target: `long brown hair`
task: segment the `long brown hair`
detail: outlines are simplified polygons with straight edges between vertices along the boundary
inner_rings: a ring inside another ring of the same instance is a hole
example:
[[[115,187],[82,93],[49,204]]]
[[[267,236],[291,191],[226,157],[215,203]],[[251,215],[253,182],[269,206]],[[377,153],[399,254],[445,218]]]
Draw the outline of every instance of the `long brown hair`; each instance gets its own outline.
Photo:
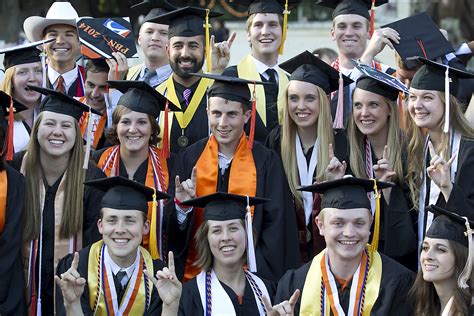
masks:
[[[409,294],[414,302],[414,315],[426,316],[439,315],[441,314],[441,304],[434,285],[432,282],[424,281],[422,272],[419,272]],[[468,257],[468,249],[454,241],[447,240],[455,258],[453,275],[452,276],[454,286],[453,293],[453,303],[451,308],[452,312],[450,315],[468,315],[471,302],[471,294],[469,289],[462,289],[457,286],[457,279],[463,269]],[[473,279],[471,275],[471,289],[472,287]]]
[[[398,106],[395,101],[392,101],[384,96],[383,100],[390,110],[390,114],[388,118],[388,130],[386,143],[390,154],[389,160],[394,172],[397,174],[391,179],[395,182],[401,181],[404,177],[403,168],[402,157],[401,153],[404,146],[405,138],[399,127],[399,117]],[[353,116],[349,121],[348,128],[348,138],[350,149],[349,157],[351,170],[354,175],[359,178],[367,178],[365,156],[365,137],[356,126]]]
[[[414,207],[418,209],[420,191],[422,184],[422,175],[425,171],[424,156],[425,135],[422,130],[414,122],[408,110],[405,113],[406,131],[409,136],[408,147],[408,158],[410,162],[408,165],[407,173],[405,180],[410,190],[411,197]],[[460,133],[463,137],[474,138],[474,131],[460,110],[456,97],[450,95],[450,126],[454,131]],[[450,159],[450,144],[449,133],[443,133],[439,147],[434,149],[439,151],[441,156],[447,161]],[[446,99],[444,92],[436,91],[439,95],[444,110],[444,106]],[[438,127],[441,130],[444,123],[444,115]]]
[[[284,89],[282,114],[281,143],[280,149],[283,166],[287,177],[289,186],[292,193],[295,198],[296,207],[303,207],[303,200],[301,192],[297,190],[300,184],[295,147],[295,143],[297,130],[297,126],[291,118],[289,114],[288,103],[288,90],[291,80]],[[316,122],[317,126],[317,136],[319,139],[319,147],[312,150],[318,150],[318,163],[316,169],[316,177],[317,181],[321,181],[325,180],[325,171],[329,163],[329,156],[328,152],[329,144],[332,143],[334,149],[334,138],[331,119],[329,100],[323,89],[314,84],[315,91],[319,99],[319,114]]]
[[[70,152],[69,160],[66,169],[65,189],[64,202],[62,209],[62,219],[60,224],[59,237],[65,239],[73,236],[82,230],[83,222],[83,203],[85,171],[82,167],[84,156],[84,149],[82,143],[82,137],[78,123],[76,120],[74,126],[76,133],[74,145]],[[40,196],[40,186],[43,185],[40,158],[41,149],[37,138],[39,126],[42,121],[42,113],[40,113],[33,126],[31,137],[27,150],[27,154],[24,158],[24,173],[26,181],[25,198],[25,208],[23,214],[24,230],[23,237],[24,241],[28,241],[38,238],[40,231],[40,218],[42,214]]]

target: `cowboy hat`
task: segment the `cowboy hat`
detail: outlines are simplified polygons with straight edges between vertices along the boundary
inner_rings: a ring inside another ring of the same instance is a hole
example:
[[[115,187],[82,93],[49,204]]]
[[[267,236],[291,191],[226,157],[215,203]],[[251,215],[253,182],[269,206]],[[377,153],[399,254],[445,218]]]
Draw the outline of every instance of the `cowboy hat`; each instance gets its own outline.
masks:
[[[26,37],[32,42],[42,40],[44,35],[43,33],[46,28],[52,25],[59,24],[72,25],[70,26],[76,27],[76,19],[79,17],[76,11],[69,2],[54,2],[49,9],[47,13],[45,18],[38,16],[32,16],[27,18],[24,22],[23,26]]]

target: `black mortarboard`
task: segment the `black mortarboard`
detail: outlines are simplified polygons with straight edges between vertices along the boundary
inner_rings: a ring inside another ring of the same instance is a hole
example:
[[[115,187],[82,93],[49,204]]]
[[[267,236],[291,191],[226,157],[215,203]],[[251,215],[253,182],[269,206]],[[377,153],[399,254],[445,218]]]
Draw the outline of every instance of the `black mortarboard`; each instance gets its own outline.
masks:
[[[227,100],[243,103],[246,107],[250,107],[251,101],[251,96],[249,88],[249,83],[250,85],[257,84],[269,84],[265,82],[255,81],[255,82],[237,77],[213,74],[195,73],[191,73],[191,75],[215,80],[208,92],[208,97],[221,97]]]
[[[265,198],[251,197],[221,192],[217,192],[212,194],[189,200],[181,203],[183,205],[204,208],[204,220],[210,220],[223,221],[235,219],[244,219],[247,211],[246,207],[261,204],[271,200]]]
[[[284,11],[284,7],[287,0],[239,0],[237,5],[247,6],[249,15],[260,13],[269,13],[278,14],[282,15]],[[301,2],[301,0],[288,0],[288,8],[293,7]]]
[[[454,51],[448,40],[443,36],[438,27],[426,12],[421,13],[383,26],[384,27],[389,27],[397,31],[400,36],[399,44],[393,42],[394,47],[401,57],[407,68],[412,69],[418,65],[415,61],[406,59],[415,56],[421,56],[433,60]]]
[[[116,176],[84,182],[84,184],[106,192],[101,201],[100,206],[102,208],[110,208],[120,210],[137,210],[148,214],[148,202],[153,200],[153,195],[155,194],[155,190],[140,183],[121,176]],[[156,200],[171,198],[168,194],[160,191],[156,191]]]
[[[46,97],[41,101],[40,106],[40,111],[48,111],[66,115],[70,116],[74,118],[79,121],[82,116],[84,112],[90,111],[95,114],[100,115],[102,114],[85,104],[79,101],[74,98],[55,90],[34,86],[27,84],[28,88],[46,95]]]
[[[431,225],[426,233],[426,237],[432,238],[443,239],[454,241],[468,248],[468,239],[465,234],[466,230],[466,218],[461,216],[457,214],[435,205],[430,205],[426,210],[434,213],[438,215],[433,221]],[[474,222],[468,220],[470,226],[474,227]]]
[[[8,122],[8,127],[4,144],[0,144],[0,146],[3,146],[1,155],[3,155],[3,150],[7,149],[6,160],[10,162],[13,158],[13,151],[14,127],[13,129],[14,114],[29,109],[6,93],[0,90],[0,123],[6,117]]]
[[[206,9],[197,8],[195,7],[188,6],[186,7],[180,8],[162,15],[149,19],[148,22],[163,24],[169,25],[168,36],[170,38],[177,36],[190,37],[201,35],[205,35],[205,25]],[[208,17],[212,18],[220,16],[223,14],[212,11],[209,11]]]
[[[3,63],[5,70],[13,66],[29,63],[38,62],[41,60],[40,56],[41,50],[38,49],[37,46],[53,41],[55,39],[48,39],[46,40],[36,41],[36,42],[24,44],[17,46],[0,49],[0,54],[5,54],[4,58]]]
[[[144,19],[143,23],[147,22],[151,19],[177,9],[177,7],[171,4],[165,0],[145,0],[143,1],[131,6],[131,8],[136,10],[146,15]]]
[[[321,209],[328,208],[346,209],[363,208],[371,209],[371,205],[366,193],[374,191],[374,180],[357,178],[350,176],[331,181],[327,181],[299,188],[298,190],[319,193],[323,194],[321,204]],[[395,186],[394,184],[376,180],[377,190]]]
[[[12,100],[13,100],[13,104],[14,114],[21,112],[28,109],[28,108],[17,100],[13,98],[11,98],[11,96],[4,92],[0,90],[0,108],[1,110],[0,115],[0,119],[3,118],[7,117],[10,111],[9,109],[11,101]]]
[[[159,116],[160,112],[165,110],[166,104],[168,102],[169,111],[182,111],[177,106],[149,85],[143,81],[115,80],[117,81],[108,80],[107,82],[109,86],[118,90],[124,94],[119,99],[117,104],[122,105],[134,111],[148,114],[156,118]]]
[[[370,16],[368,11],[371,9],[372,4],[372,0],[320,0],[316,2],[319,5],[334,9],[332,15],[332,19],[339,15],[348,14],[353,14],[360,15],[370,21]],[[388,2],[388,0],[376,0],[374,5],[377,6],[384,4]]]
[[[339,89],[339,72],[329,65],[308,51],[304,51],[304,52],[294,57],[279,65],[279,67],[291,74],[289,80],[296,80],[311,83],[320,87],[328,94]],[[344,86],[348,85],[354,81],[342,74]]]

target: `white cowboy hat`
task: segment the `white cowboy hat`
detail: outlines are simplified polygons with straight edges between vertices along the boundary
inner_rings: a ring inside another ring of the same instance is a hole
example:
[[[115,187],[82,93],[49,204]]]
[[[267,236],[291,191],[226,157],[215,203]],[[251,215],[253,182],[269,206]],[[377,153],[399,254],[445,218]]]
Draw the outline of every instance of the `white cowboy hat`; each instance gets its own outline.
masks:
[[[54,2],[49,9],[45,17],[35,16],[28,17],[24,22],[23,26],[25,34],[29,41],[33,42],[43,39],[44,34],[43,33],[45,29],[49,26],[57,24],[61,24],[70,25],[76,28],[76,19],[79,17],[76,11],[69,2]]]

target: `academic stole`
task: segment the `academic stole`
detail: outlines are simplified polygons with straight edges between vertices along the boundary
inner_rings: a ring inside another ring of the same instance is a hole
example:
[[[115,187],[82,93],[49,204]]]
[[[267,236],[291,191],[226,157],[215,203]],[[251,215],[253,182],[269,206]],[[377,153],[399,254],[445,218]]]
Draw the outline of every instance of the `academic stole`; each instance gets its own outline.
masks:
[[[335,316],[344,316],[346,315],[339,301],[339,294],[335,279],[329,267],[329,256],[326,254],[327,250],[325,249],[313,259],[304,284],[301,301],[300,315],[304,316],[315,315],[328,316],[332,313]],[[371,252],[366,249],[362,252],[361,261],[357,270],[353,276],[350,292],[350,299],[347,316],[352,316],[356,315],[369,316],[379,294],[382,274],[382,262],[380,254],[377,251]]]
[[[163,219],[163,210],[164,204],[163,200],[157,200],[157,210],[153,210],[153,202],[148,202],[148,218],[151,222],[150,233],[143,236],[143,246],[153,254],[153,259],[164,258],[163,243],[163,227],[162,223]],[[149,146],[148,164],[145,185],[158,191],[166,192],[168,187],[168,182],[169,178],[166,159],[162,157],[161,151],[156,146]],[[98,162],[98,166],[108,177],[120,175],[120,146],[116,145],[108,148],[103,152]]]
[[[40,230],[39,238],[31,241],[24,244],[23,251],[24,262],[28,262],[27,266],[25,265],[26,270],[27,290],[30,299],[29,304],[29,315],[41,315],[41,299],[39,293],[41,289],[42,279],[41,271],[42,267],[43,239],[42,241],[43,225],[43,212],[46,192],[42,178],[39,183],[40,205],[41,209]],[[82,249],[82,229],[74,236],[68,239],[61,239],[59,236],[60,226],[62,218],[62,211],[64,206],[65,188],[65,183],[67,176],[67,170],[61,180],[56,193],[54,201],[54,217],[55,221],[54,232],[54,249],[53,260],[54,274],[56,271],[57,265],[62,258],[67,255]],[[23,158],[20,171],[25,176],[25,164],[27,153]],[[38,276],[36,276],[36,264],[37,260],[39,265],[38,270]],[[56,294],[56,286],[54,286],[54,297]],[[39,291],[35,292],[37,288]]]
[[[183,131],[189,124],[193,118],[196,111],[202,99],[205,95],[208,87],[211,86],[214,80],[205,78],[201,78],[196,90],[194,93],[188,106],[184,112],[177,111],[168,113],[168,140],[170,140],[173,121],[173,116],[175,117],[180,127]],[[161,84],[156,89],[157,91],[168,98],[173,103],[179,108],[181,109],[181,105],[177,96],[172,74],[168,79]],[[165,125],[164,114],[159,116],[160,134],[159,136],[161,140],[159,146],[161,149],[163,144]],[[169,141],[168,144],[172,144]]]
[[[209,269],[208,271],[201,271],[196,277],[196,281],[205,316],[218,315],[236,315],[232,302],[230,298],[217,277],[213,269]],[[245,276],[251,287],[260,315],[266,315],[266,309],[263,300],[263,296],[270,297],[267,288],[261,279],[247,270],[244,269]]]
[[[131,315],[143,315],[150,305],[153,286],[152,282],[144,275],[143,270],[146,269],[154,276],[153,260],[148,252],[142,247],[137,248],[137,256],[139,263],[135,268],[133,273],[129,281],[124,295],[121,302],[118,302],[117,292],[114,283],[112,270],[108,263],[104,261],[104,254],[106,247],[102,239],[92,245],[90,249],[88,263],[88,278],[87,282],[89,291],[89,303],[94,315],[110,315],[114,316]]]
[[[7,175],[6,170],[4,170],[0,172],[0,234],[2,233],[5,225],[6,212],[7,196]]]
[[[365,153],[365,159],[366,173],[367,179],[375,179],[373,168],[372,152],[372,148],[371,147],[370,142],[367,137],[364,137]],[[376,207],[376,193],[374,192],[367,193],[371,205],[371,209],[372,215],[375,215]]]
[[[251,55],[249,54],[243,58],[237,66],[237,69],[239,78],[245,79],[253,81],[260,81],[262,80],[260,75],[256,68],[255,63]],[[263,85],[255,85],[257,105],[256,106],[257,112],[261,119],[264,125],[267,126],[266,115],[267,108],[266,107],[266,102],[265,93]],[[278,68],[278,92],[277,101],[278,117],[279,123],[281,123],[283,107],[284,98],[280,98],[279,96],[285,88],[289,81],[287,76],[284,71]],[[249,84],[250,95],[252,95],[254,90],[254,84]]]
[[[231,163],[228,187],[228,193],[252,196],[256,196],[257,180],[257,173],[253,157],[252,150],[248,148],[246,134],[243,132]],[[197,171],[196,195],[198,197],[210,194],[216,192],[217,188],[219,174],[218,151],[218,143],[212,134],[207,143],[196,164]],[[196,246],[193,238],[191,247],[188,248],[188,253],[184,276],[185,280],[190,280],[199,273],[200,269],[193,265],[197,254],[196,250]],[[194,236],[198,228],[203,221],[203,210],[199,208],[195,208],[194,213],[194,222],[192,236]],[[251,208],[252,218],[254,208]]]
[[[126,80],[138,80],[140,74],[143,66],[143,64],[139,64],[135,66],[130,68],[127,73]]]
[[[422,168],[424,169],[421,174],[422,178],[422,186],[420,191],[418,209],[418,251],[421,252],[421,246],[426,232],[429,228],[434,218],[433,213],[429,212],[425,215],[426,199],[427,195],[429,194],[429,204],[436,204],[440,193],[439,187],[430,179],[430,192],[427,192],[427,179],[428,177],[426,168]],[[450,153],[449,158],[456,154],[456,157],[451,166],[450,173],[451,182],[454,183],[455,178],[458,166],[459,151],[460,147],[461,137],[460,133],[456,132],[451,128],[450,135]],[[429,152],[428,147],[428,143],[430,140],[429,135],[427,135],[424,147],[423,163],[426,167],[426,160]],[[427,217],[425,226],[425,216]]]
[[[107,113],[105,109],[104,112],[100,117],[99,121],[95,126],[95,130],[93,125],[92,133],[91,137],[92,136],[94,140],[92,144],[92,148],[96,149],[99,141],[102,137],[107,120]],[[79,121],[79,124],[81,132],[83,139],[85,136],[87,131],[87,127],[89,119],[89,112],[85,112],[82,116]],[[86,98],[85,96],[79,99],[79,101],[85,104]],[[95,114],[93,114],[94,118]]]

